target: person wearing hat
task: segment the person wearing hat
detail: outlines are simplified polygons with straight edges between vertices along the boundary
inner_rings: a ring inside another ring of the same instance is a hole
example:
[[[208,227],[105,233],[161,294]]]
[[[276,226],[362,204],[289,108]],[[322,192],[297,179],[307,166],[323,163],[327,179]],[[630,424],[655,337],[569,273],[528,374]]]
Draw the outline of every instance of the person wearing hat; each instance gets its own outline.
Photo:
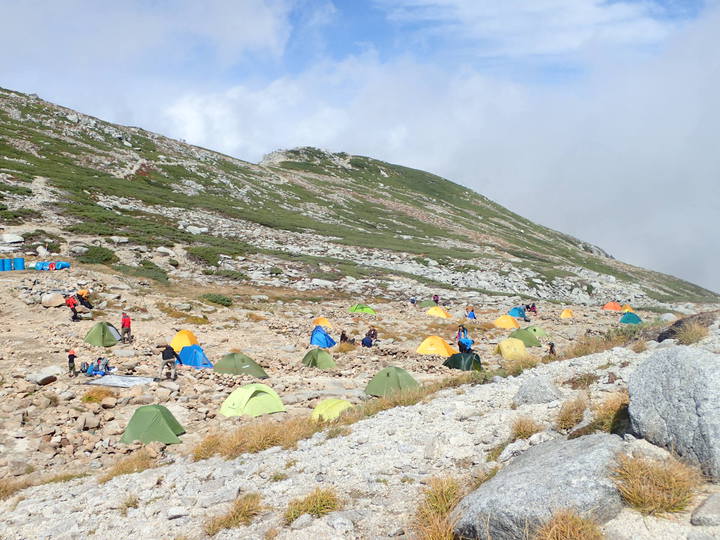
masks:
[[[73,349],[69,349],[71,350],[68,350],[68,366],[69,376],[71,377],[75,377],[77,373],[76,374],[75,364],[75,360],[77,357],[76,353]]]

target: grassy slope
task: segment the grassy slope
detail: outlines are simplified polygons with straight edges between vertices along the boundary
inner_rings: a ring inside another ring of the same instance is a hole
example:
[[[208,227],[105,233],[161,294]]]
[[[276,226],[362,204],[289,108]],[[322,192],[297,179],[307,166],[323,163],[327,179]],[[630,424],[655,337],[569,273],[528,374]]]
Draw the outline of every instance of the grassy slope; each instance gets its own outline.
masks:
[[[115,126],[98,120],[78,125],[66,118],[72,111],[17,93],[0,91],[0,172],[12,174],[14,182],[0,184],[0,220],[15,224],[31,216],[21,210],[8,210],[1,200],[8,195],[21,196],[32,194],[29,181],[38,176],[49,178],[49,184],[67,193],[67,200],[51,210],[73,218],[77,222],[68,229],[75,233],[128,236],[132,242],[152,246],[170,243],[190,243],[230,254],[250,253],[254,249],[240,240],[231,241],[208,235],[193,236],[178,230],[173,220],[145,212],[109,210],[97,204],[99,194],[139,200],[148,205],[204,209],[229,217],[243,219],[278,229],[313,232],[334,238],[337,243],[366,247],[379,247],[430,257],[457,267],[468,266],[467,259],[515,257],[548,279],[568,273],[557,266],[579,266],[629,281],[640,281],[657,299],[717,300],[712,293],[689,283],[591,254],[581,241],[530,222],[466,188],[428,173],[359,156],[333,155],[311,148],[288,151],[285,160],[270,166],[259,166],[168,139],[140,129]],[[146,165],[127,178],[119,178],[112,172],[135,165],[141,159]],[[201,189],[193,195],[177,188],[185,184]]]

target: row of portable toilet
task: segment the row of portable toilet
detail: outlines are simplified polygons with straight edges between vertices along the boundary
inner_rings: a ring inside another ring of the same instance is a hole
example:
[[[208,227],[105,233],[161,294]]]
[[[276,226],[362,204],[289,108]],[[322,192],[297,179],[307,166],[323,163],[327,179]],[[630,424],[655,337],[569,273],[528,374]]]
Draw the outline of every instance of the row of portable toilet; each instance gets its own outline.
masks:
[[[25,258],[15,258],[7,259],[0,259],[0,271],[25,270]]]

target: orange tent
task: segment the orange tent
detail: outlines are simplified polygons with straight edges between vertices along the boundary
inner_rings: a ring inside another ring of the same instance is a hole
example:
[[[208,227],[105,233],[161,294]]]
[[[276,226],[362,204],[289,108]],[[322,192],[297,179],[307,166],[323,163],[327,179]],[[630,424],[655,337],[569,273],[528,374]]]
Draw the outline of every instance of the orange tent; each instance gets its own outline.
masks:
[[[618,312],[622,311],[622,309],[621,305],[617,302],[612,301],[614,302],[609,302],[604,305],[602,309],[608,311],[614,311]]]
[[[622,307],[622,311],[625,312],[634,312],[633,308],[628,304],[626,304]]]

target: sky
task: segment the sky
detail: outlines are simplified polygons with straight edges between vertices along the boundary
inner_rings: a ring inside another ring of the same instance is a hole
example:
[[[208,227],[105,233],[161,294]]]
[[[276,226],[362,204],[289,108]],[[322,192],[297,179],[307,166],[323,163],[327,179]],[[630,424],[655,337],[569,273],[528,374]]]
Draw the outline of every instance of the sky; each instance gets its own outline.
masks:
[[[306,145],[370,156],[433,172],[471,188],[526,217],[600,246],[620,260],[675,275],[720,292],[719,211],[720,197],[720,0],[207,0],[128,0],[113,3],[90,0],[0,0],[4,23],[0,39],[0,87],[35,93],[43,98],[113,122],[139,126],[253,162],[272,150]]]

